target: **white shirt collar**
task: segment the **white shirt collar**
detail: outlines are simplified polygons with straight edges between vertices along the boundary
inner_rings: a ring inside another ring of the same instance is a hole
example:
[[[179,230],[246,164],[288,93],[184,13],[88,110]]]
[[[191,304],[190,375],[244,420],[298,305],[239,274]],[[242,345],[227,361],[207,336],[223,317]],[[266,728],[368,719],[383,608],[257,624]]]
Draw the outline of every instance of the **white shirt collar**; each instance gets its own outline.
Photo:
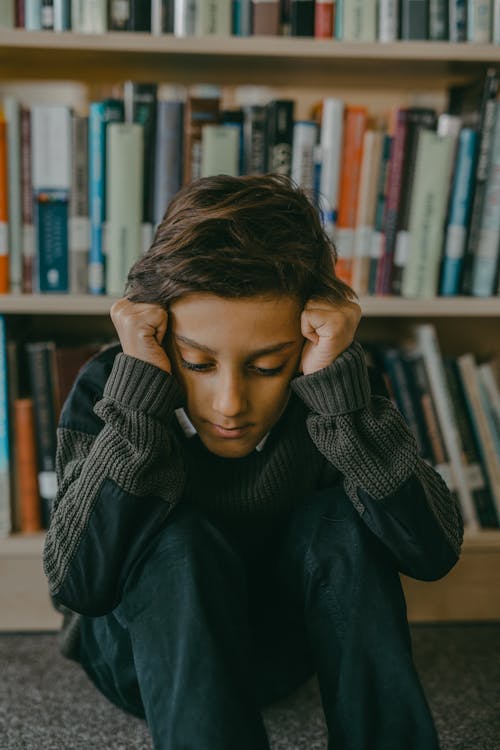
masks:
[[[192,423],[183,408],[177,408],[175,412],[176,417],[186,437],[190,438],[197,434],[197,430]],[[268,432],[261,440],[257,445],[255,449],[259,452],[263,450],[265,444],[270,433]]]

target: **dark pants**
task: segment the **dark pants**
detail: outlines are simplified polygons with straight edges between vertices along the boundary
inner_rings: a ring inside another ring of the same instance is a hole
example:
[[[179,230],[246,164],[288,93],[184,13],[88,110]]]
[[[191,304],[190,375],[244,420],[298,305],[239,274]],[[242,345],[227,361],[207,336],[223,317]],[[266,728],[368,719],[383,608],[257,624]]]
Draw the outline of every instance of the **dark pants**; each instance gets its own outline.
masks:
[[[433,721],[414,667],[404,599],[398,575],[388,551],[366,526],[342,490],[337,487],[310,496],[282,523],[257,538],[255,533],[210,520],[187,505],[179,505],[129,576],[120,605],[106,617],[83,618],[81,661],[92,680],[109,699],[129,712],[146,718],[157,750],[266,750],[269,746],[261,714],[261,706],[290,692],[316,671],[329,733],[329,750],[436,750],[438,744]]]

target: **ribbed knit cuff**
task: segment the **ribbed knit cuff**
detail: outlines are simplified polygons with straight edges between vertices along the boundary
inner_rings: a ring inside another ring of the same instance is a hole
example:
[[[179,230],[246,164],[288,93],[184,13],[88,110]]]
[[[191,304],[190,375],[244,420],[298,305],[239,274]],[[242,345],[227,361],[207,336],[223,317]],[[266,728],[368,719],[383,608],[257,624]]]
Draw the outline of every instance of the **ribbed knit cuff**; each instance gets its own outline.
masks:
[[[291,388],[315,414],[335,416],[359,410],[367,406],[370,400],[370,386],[364,353],[360,344],[355,341],[330,364],[324,368],[308,375],[303,375],[293,379],[291,383]]]
[[[111,399],[120,403],[128,409],[137,409],[143,412],[148,413],[161,421],[168,421],[175,409],[181,405],[183,398],[183,391],[179,384],[172,375],[153,365],[137,358],[120,352],[115,358],[112,369],[104,388],[103,397]]]

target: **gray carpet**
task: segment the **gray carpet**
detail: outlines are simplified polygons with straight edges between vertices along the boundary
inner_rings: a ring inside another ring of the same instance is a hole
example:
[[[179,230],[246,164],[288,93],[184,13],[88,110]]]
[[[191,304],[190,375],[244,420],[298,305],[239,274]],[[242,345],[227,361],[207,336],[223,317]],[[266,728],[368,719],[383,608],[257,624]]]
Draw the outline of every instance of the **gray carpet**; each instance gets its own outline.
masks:
[[[145,723],[120,711],[99,694],[79,667],[58,655],[55,634],[0,634],[0,750],[152,750]],[[500,623],[473,625],[413,626],[412,631],[416,664],[435,717],[443,750],[500,750]],[[316,681],[311,680],[293,695],[265,710],[265,720],[273,750],[326,750],[326,734]]]

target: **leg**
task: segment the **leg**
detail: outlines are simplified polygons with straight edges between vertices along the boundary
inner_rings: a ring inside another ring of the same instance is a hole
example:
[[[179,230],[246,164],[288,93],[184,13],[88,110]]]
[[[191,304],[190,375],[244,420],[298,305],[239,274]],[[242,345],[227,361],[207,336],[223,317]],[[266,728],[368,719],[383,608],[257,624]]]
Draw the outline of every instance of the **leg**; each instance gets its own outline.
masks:
[[[294,512],[283,547],[279,569],[281,577],[290,594],[304,603],[308,633],[316,667],[329,734],[329,749],[341,750],[437,750],[438,743],[433,720],[414,666],[404,598],[397,570],[384,546],[367,528],[340,486],[313,495]]]
[[[96,619],[92,631],[95,637],[106,638],[98,620],[106,620],[106,631],[112,628],[115,636],[120,626],[129,639],[129,662],[123,663],[126,648],[110,668],[110,676],[101,668],[100,687],[109,698],[110,686],[115,688],[115,699],[126,693],[125,709],[135,705],[137,714],[141,705],[133,691],[131,655],[144,712],[157,750],[176,750],[182,748],[197,750],[268,750],[269,746],[257,701],[252,663],[245,568],[241,558],[226,537],[215,525],[189,508],[179,507],[135,567],[126,583],[121,603],[111,615]]]

